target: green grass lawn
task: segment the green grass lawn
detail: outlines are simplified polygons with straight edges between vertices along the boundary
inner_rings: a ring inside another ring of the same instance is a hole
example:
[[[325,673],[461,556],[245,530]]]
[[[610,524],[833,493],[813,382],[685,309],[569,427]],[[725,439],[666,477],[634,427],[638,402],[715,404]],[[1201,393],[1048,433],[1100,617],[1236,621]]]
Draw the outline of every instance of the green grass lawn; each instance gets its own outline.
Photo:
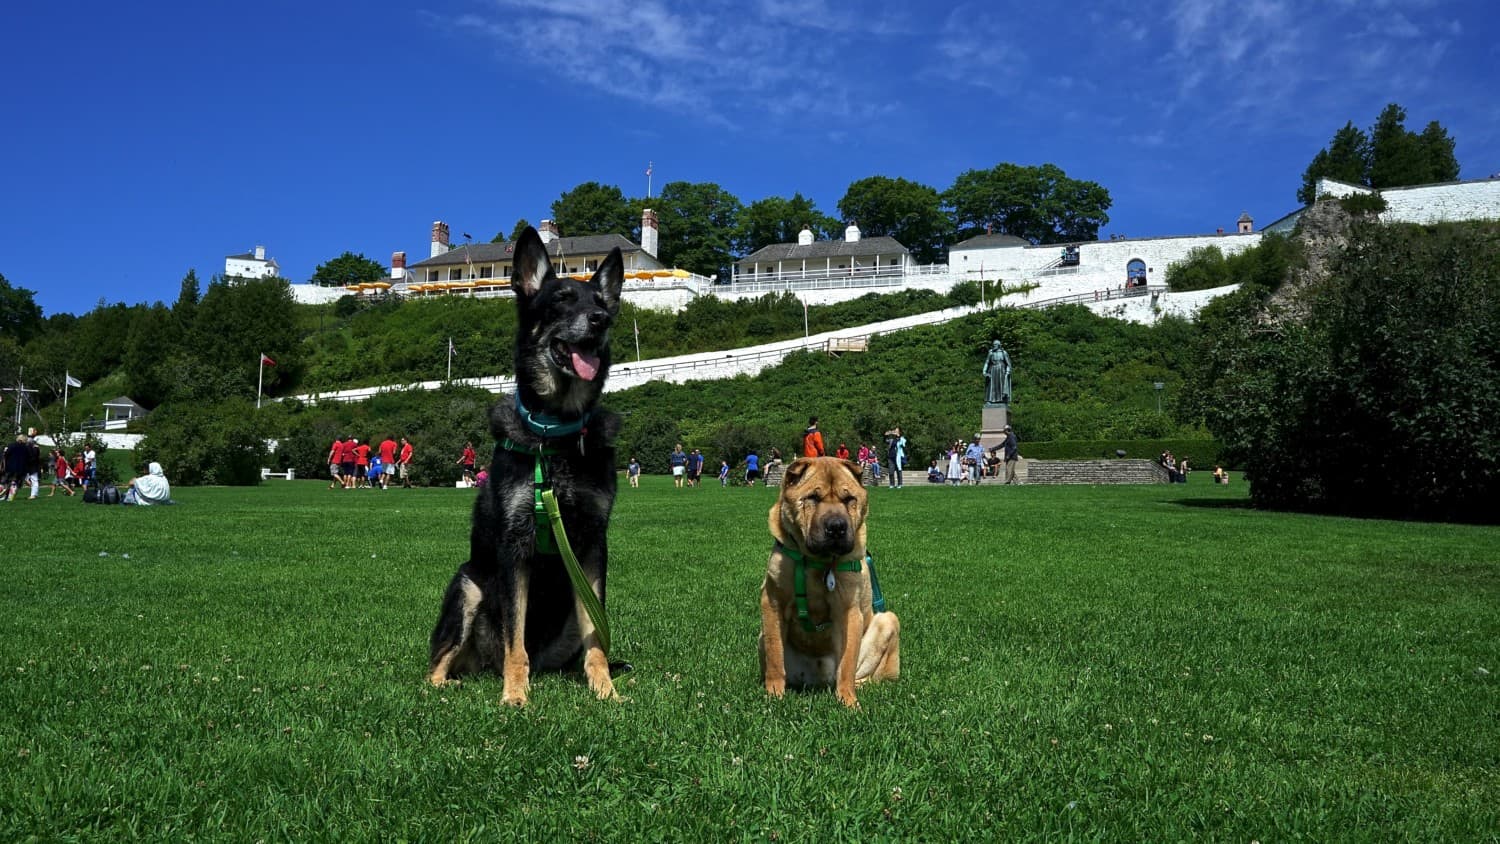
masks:
[[[872,490],[871,540],[887,599],[903,620],[902,680],[861,690],[862,711],[846,712],[829,692],[765,698],[756,678],[757,592],[770,543],[765,524],[773,490],[675,489],[661,477],[621,492],[613,525],[609,605],[616,652],[637,670],[617,681],[625,703],[594,702],[579,676],[540,677],[526,710],[501,707],[498,677],[439,691],[425,686],[426,642],[445,583],[466,552],[470,493],[459,490],[328,491],[319,481],[271,482],[257,489],[176,489],[176,508],[100,508],[61,498],[0,504],[7,551],[0,560],[0,840],[149,838],[490,840],[959,839],[1291,840],[1495,840],[1500,820],[1500,528],[1288,516],[1245,509],[1243,486],[1214,487],[1203,474],[1187,486]]]

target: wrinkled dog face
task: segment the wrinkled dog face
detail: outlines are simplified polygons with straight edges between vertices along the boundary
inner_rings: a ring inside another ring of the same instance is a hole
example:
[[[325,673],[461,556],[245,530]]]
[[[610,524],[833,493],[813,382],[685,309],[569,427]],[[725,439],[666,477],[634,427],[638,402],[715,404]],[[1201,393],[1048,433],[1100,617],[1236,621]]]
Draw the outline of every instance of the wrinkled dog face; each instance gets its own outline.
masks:
[[[779,502],[781,526],[794,540],[798,538],[809,553],[822,558],[847,554],[865,543],[864,523],[867,512],[867,495],[860,481],[861,468],[858,464],[829,457],[816,458],[799,458],[788,467],[783,477],[781,495]]]
[[[517,241],[512,286],[517,298],[518,324],[517,375],[556,411],[577,414],[590,405],[601,391],[609,366],[609,331],[618,313],[623,276],[623,262],[618,249],[613,250],[588,282],[556,277],[544,245],[534,229],[527,228]]]

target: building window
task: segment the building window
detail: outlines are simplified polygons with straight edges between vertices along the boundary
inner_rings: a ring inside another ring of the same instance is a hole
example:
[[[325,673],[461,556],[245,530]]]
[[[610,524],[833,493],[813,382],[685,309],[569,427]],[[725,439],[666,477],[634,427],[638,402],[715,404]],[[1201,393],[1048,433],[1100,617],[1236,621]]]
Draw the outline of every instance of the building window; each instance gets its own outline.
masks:
[[[480,277],[485,278],[493,278],[493,265],[485,265],[481,267],[480,273]]]
[[[584,267],[586,272],[595,272],[597,269],[597,260],[591,259],[586,261]]]
[[[453,268],[449,270],[449,281],[458,281],[463,279],[463,272],[462,268]]]
[[[432,282],[440,281],[440,275],[438,270],[432,269],[427,270],[427,281]]]
[[[503,265],[501,270],[502,274],[502,277],[509,277],[511,274],[511,268],[507,265]]]

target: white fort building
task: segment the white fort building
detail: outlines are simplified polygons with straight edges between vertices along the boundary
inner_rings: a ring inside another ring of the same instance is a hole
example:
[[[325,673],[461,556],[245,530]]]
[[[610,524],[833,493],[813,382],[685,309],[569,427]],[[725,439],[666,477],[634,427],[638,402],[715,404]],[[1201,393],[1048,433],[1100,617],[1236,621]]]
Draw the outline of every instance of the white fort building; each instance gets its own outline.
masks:
[[[1031,301],[1071,297],[1112,301],[1129,295],[1164,291],[1166,269],[1198,248],[1213,245],[1229,256],[1259,243],[1265,232],[1291,232],[1304,209],[1298,209],[1257,231],[1249,213],[1242,213],[1231,230],[1220,228],[1211,233],[1145,237],[1116,236],[1107,240],[1038,245],[1008,234],[984,234],[950,246],[946,264],[916,264],[906,247],[890,237],[865,237],[852,221],[841,239],[819,241],[806,229],[795,243],[769,245],[734,262],[730,278],[706,277],[664,265],[657,257],[658,223],[654,210],[644,211],[640,245],[621,235],[567,237],[548,219],[538,227],[558,273],[587,277],[611,249],[619,246],[626,261],[625,296],[639,306],[676,310],[702,294],[729,299],[754,298],[770,292],[791,292],[810,304],[825,304],[898,289],[928,289],[943,292],[964,281],[1035,287],[1026,297]],[[448,224],[439,221],[432,224],[429,257],[408,266],[405,251],[393,252],[388,278],[348,288],[323,288],[300,284],[291,286],[299,301],[326,302],[345,295],[422,297],[439,295],[508,296],[513,243],[451,244]],[[1318,197],[1377,191],[1388,205],[1379,217],[1386,222],[1426,223],[1500,218],[1500,178],[1483,179],[1379,190],[1325,179],[1316,183]],[[253,277],[277,274],[259,246],[254,253],[226,258],[226,274]],[[1208,299],[1196,295],[1194,308]]]

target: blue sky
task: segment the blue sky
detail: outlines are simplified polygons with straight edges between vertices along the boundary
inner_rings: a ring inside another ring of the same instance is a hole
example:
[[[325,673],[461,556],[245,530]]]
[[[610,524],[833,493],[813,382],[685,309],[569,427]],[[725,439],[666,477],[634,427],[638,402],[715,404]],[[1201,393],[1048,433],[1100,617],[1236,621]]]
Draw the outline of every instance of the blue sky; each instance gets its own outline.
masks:
[[[1050,162],[1112,191],[1109,232],[1137,236],[1211,232],[1248,210],[1262,224],[1292,210],[1301,170],[1346,119],[1367,127],[1387,101],[1403,104],[1413,130],[1436,118],[1455,136],[1464,179],[1500,172],[1500,26],[1492,2],[1180,0],[1121,2],[839,3],[828,0],[669,3],[658,0],[428,0],[416,2],[87,2],[15,4],[6,11],[0,106],[9,119],[0,140],[0,274],[35,292],[44,312],[86,312],[98,302],[172,301],[189,267],[205,281],[223,269],[223,257],[263,243],[292,281],[305,281],[318,264],[349,249],[385,264],[395,249],[425,258],[433,219],[485,241],[523,216],[535,223],[562,192],[585,180],[614,184],[633,197],[646,193],[646,162],[654,162],[654,187],[673,180],[717,182],[744,202],[801,191],[831,215],[850,182],[872,175],[902,176],[943,190],[966,169]]]

